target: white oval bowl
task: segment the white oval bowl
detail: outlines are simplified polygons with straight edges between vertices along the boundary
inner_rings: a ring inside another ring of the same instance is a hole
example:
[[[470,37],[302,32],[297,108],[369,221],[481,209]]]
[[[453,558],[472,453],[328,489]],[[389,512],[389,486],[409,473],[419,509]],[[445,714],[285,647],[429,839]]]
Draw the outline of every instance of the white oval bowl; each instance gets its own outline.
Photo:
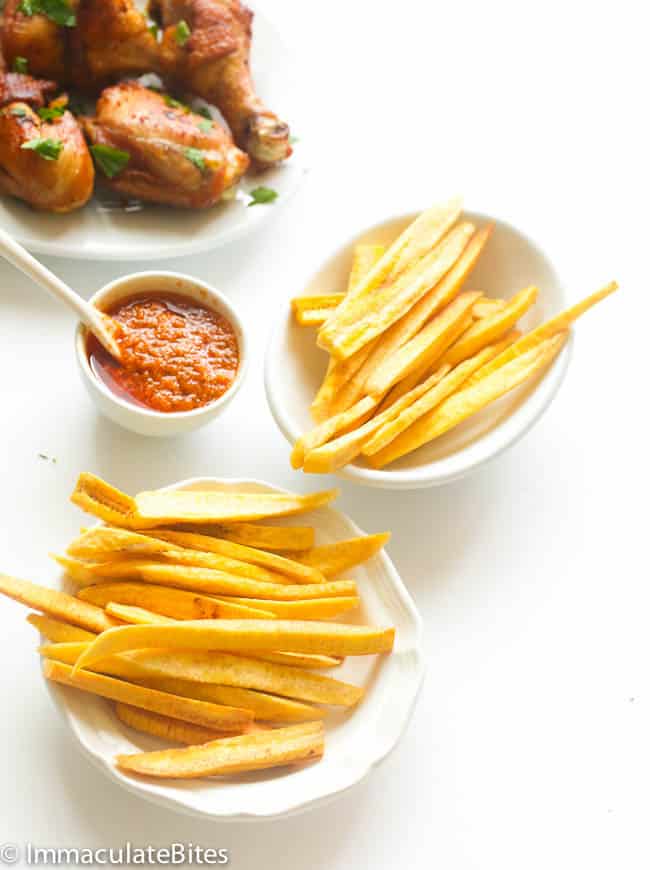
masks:
[[[462,477],[498,455],[524,435],[542,415],[556,394],[566,374],[572,347],[572,338],[547,370],[436,440],[401,458],[385,469],[375,470],[355,461],[339,471],[338,476],[367,486],[390,489],[415,489],[441,485]],[[521,231],[505,221],[483,213],[463,212],[478,228],[494,222],[495,231],[466,283],[467,289],[476,289],[491,297],[509,297],[525,286],[535,283],[540,291],[536,305],[521,320],[522,329],[529,330],[567,306],[565,293],[554,267],[539,247]],[[309,408],[326,371],[327,354],[316,345],[316,330],[297,325],[287,299],[286,309],[270,340],[265,362],[265,384],[268,403],[276,423],[290,443],[314,426]],[[354,246],[361,243],[389,244],[418,214],[410,213],[391,218],[367,229],[338,247],[294,295],[324,294],[338,291],[346,286]]]
[[[238,342],[240,363],[237,374],[230,388],[215,401],[190,411],[164,413],[137,406],[118,396],[93,373],[86,350],[87,328],[80,323],[75,334],[75,349],[78,366],[87,391],[101,413],[120,426],[141,435],[160,437],[168,437],[186,433],[202,427],[221,414],[240,388],[248,367],[248,351],[243,323],[237,311],[224,295],[203,281],[183,274],[166,271],[146,271],[118,278],[97,291],[89,301],[101,310],[107,310],[121,300],[146,292],[175,293],[191,298],[228,319],[232,326]]]
[[[171,781],[129,777],[114,766],[115,755],[166,748],[164,742],[129,729],[116,716],[110,701],[45,680],[47,690],[84,754],[115,782],[144,799],[189,815],[213,819],[248,821],[287,816],[325,804],[360,782],[396,747],[410,720],[424,676],[421,620],[414,603],[389,557],[382,551],[347,575],[356,579],[363,607],[341,621],[396,626],[395,651],[390,655],[348,657],[342,666],[326,673],[364,687],[367,694],[354,710],[328,713],[326,720],[326,750],[322,761],[299,768],[282,768],[237,776],[201,780]],[[276,525],[314,525],[318,545],[366,534],[344,514],[330,507],[323,507],[305,514],[276,521]],[[221,490],[237,489],[249,492],[285,492],[262,481],[198,478],[174,484],[168,489]]]

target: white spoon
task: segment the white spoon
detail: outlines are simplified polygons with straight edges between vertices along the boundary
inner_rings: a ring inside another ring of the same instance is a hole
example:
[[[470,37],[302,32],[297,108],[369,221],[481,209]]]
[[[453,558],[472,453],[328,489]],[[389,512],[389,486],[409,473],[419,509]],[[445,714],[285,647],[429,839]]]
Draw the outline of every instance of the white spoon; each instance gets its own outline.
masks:
[[[0,255],[42,287],[74,311],[79,320],[91,331],[110,354],[117,360],[121,360],[121,352],[113,336],[115,329],[114,321],[81,297],[31,255],[7,233],[0,227]]]

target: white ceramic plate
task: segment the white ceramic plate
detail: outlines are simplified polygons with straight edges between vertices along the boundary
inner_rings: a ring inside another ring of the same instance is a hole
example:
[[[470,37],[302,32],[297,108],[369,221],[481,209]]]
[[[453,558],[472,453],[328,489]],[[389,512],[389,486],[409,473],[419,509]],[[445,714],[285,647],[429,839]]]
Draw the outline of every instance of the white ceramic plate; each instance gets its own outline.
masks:
[[[26,247],[36,253],[80,259],[148,260],[188,255],[215,248],[239,238],[276,213],[297,189],[306,171],[304,140],[294,145],[294,155],[283,164],[260,175],[249,175],[241,182],[234,200],[221,203],[212,209],[197,211],[144,205],[131,212],[120,206],[103,205],[99,197],[95,197],[82,209],[70,214],[60,215],[35,211],[26,204],[2,195],[0,199],[0,225]],[[252,65],[258,91],[272,109],[289,122],[293,133],[300,137],[303,132],[295,92],[295,78],[288,54],[272,25],[255,7]],[[248,207],[248,191],[260,185],[271,187],[279,193],[278,199],[273,204]]]
[[[393,655],[350,658],[331,674],[366,688],[366,696],[359,706],[350,712],[330,713],[326,719],[326,752],[322,761],[297,769],[284,768],[228,778],[167,782],[127,776],[115,768],[113,758],[118,754],[164,748],[161,741],[128,729],[115,716],[110,701],[45,681],[51,697],[84,753],[105,773],[122,786],[148,800],[190,815],[215,819],[254,820],[288,815],[323,804],[358,783],[395,748],[409,721],[422,682],[424,670],[421,642],[421,622],[412,600],[389,558],[383,552],[352,572],[361,592],[362,610],[349,620],[396,627],[396,646]],[[315,526],[318,544],[364,534],[349,518],[329,506],[279,523],[310,524]],[[280,492],[277,488],[258,481],[203,478],[178,483],[169,488],[259,491]]]
[[[571,338],[551,367],[539,377],[523,385],[446,434],[381,470],[373,470],[356,461],[340,471],[339,476],[370,486],[393,489],[415,489],[444,484],[465,475],[516,442],[538,420],[557,392],[567,370],[572,344]],[[495,230],[465,286],[493,297],[509,297],[527,285],[536,284],[540,291],[537,303],[520,321],[524,330],[529,330],[567,306],[562,284],[552,265],[539,247],[520,231],[506,222],[484,214],[465,211],[465,216],[479,227],[495,221]],[[287,299],[286,308],[269,344],[266,359],[265,382],[268,404],[277,424],[290,443],[314,426],[308,409],[326,371],[327,355],[316,344],[316,330],[296,325]],[[390,243],[418,213],[412,213],[392,218],[368,229],[343,243],[293,295],[326,294],[346,286],[354,246],[359,243]]]

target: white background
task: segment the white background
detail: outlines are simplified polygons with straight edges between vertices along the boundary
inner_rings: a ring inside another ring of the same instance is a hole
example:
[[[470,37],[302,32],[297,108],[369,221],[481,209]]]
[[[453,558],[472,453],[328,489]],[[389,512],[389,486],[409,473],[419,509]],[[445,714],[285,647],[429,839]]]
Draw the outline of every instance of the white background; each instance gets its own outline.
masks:
[[[185,841],[230,848],[234,868],[443,868],[447,870],[649,867],[647,816],[650,796],[648,656],[647,445],[649,289],[647,285],[648,109],[647,29],[637,2],[484,2],[444,3],[329,0],[328,4],[267,0],[262,4],[295,54],[311,117],[296,131],[314,166],[300,194],[257,235],[218,253],[162,264],[214,282],[241,306],[254,336],[251,375],[227,415],[200,433],[170,443],[131,436],[96,416],[76,376],[69,315],[7,267],[0,267],[0,441],[1,451],[0,550],[3,570],[36,580],[55,581],[47,552],[60,550],[82,521],[67,499],[79,470],[92,470],[132,492],[199,474],[253,476],[302,491],[328,484],[289,471],[287,446],[271,420],[263,395],[262,366],[268,330],[303,277],[340,238],[392,213],[462,192],[469,206],[505,216],[542,241],[575,300],[615,276],[623,291],[581,320],[570,374],[550,410],[525,440],[482,472],[443,489],[410,493],[369,491],[344,483],[340,506],[368,531],[394,529],[389,550],[424,616],[429,673],[412,725],[394,755],[360,787],[326,808],[291,820],[243,826],[202,823],[156,808],[119,789],[82,758],[56,716],[40,681],[33,634],[19,605],[0,601],[0,842],[88,847]],[[50,260],[64,278],[88,294],[133,264],[83,264]]]

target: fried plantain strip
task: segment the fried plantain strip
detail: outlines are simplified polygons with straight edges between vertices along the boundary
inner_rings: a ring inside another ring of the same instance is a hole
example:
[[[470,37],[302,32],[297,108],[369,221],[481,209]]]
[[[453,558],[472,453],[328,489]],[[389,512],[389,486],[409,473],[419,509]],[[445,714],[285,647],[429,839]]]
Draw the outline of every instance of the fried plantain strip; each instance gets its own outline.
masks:
[[[128,755],[118,755],[115,762],[121,770],[151,777],[185,779],[222,775],[272,768],[320,758],[324,751],[324,729],[322,723],[305,724],[218,740],[199,746]]]
[[[318,295],[292,298],[291,305],[295,320],[300,326],[321,326],[345,297],[344,293]]]
[[[313,546],[315,534],[312,526],[267,526],[242,522],[200,526],[180,525],[171,530],[202,534],[218,538],[253,548],[274,551],[303,551]]]
[[[218,705],[172,695],[142,686],[137,686],[112,677],[86,671],[73,672],[73,668],[58,661],[46,660],[43,665],[43,673],[47,679],[113,700],[200,725],[225,731],[238,730],[245,724],[252,720],[252,714],[249,710]]]
[[[288,652],[325,654],[334,656],[361,655],[391,652],[394,641],[395,629],[312,621],[268,620],[196,620],[165,626],[122,626],[105,631],[93,641],[77,663],[78,668],[87,667],[103,658],[126,651],[148,648],[163,648],[171,650],[205,650],[273,652],[279,650]]]
[[[71,496],[71,501],[83,510],[112,525],[131,527],[136,510],[135,502],[131,497],[91,473],[84,472],[79,477],[74,491]]]
[[[221,600],[226,600],[245,605],[249,604],[255,608],[262,607],[269,610],[277,616],[284,619],[312,620],[321,620],[338,616],[345,612],[355,609],[360,605],[360,598],[356,596],[340,596],[326,598],[298,601],[273,601],[262,599],[251,599],[235,597]]]
[[[127,605],[109,601],[105,607],[106,613],[116,618],[120,619],[123,623],[142,625],[155,624],[168,624],[175,621],[173,618],[165,616],[137,606]]]
[[[30,613],[27,618],[27,621],[38,630],[41,635],[50,641],[56,643],[84,642],[92,640],[96,635],[96,633],[82,629],[65,622],[43,615],[34,613]]]
[[[446,399],[443,403],[421,418],[384,448],[368,459],[373,467],[381,467],[437,437],[455,426],[490,403],[522,383],[538,371],[550,364],[560,351],[565,343],[568,333],[564,332],[557,335],[493,372],[490,376]]]
[[[385,532],[372,535],[367,535],[315,547],[300,557],[307,564],[317,567],[328,578],[335,577],[355,566],[367,561],[379,552],[388,542],[391,536],[390,532]]]
[[[522,290],[513,297],[502,310],[473,324],[449,349],[440,362],[455,366],[464,360],[472,356],[486,346],[494,343],[514,327],[517,322],[536,301],[538,294],[538,287],[531,286]]]
[[[362,425],[377,406],[379,400],[368,396],[363,398],[347,410],[329,418],[296,441],[292,451],[290,460],[293,468],[297,469],[302,467],[306,453],[324,444],[340,433],[344,433],[354,428],[358,425]]]
[[[160,714],[136,708],[118,701],[115,705],[116,715],[121,722],[134,730],[166,740],[188,745],[201,745],[218,739],[229,733],[206,728]]]
[[[38,611],[94,632],[101,632],[117,625],[117,621],[106,615],[102,609],[91,604],[81,601],[66,593],[5,575],[0,574],[0,593]]]

